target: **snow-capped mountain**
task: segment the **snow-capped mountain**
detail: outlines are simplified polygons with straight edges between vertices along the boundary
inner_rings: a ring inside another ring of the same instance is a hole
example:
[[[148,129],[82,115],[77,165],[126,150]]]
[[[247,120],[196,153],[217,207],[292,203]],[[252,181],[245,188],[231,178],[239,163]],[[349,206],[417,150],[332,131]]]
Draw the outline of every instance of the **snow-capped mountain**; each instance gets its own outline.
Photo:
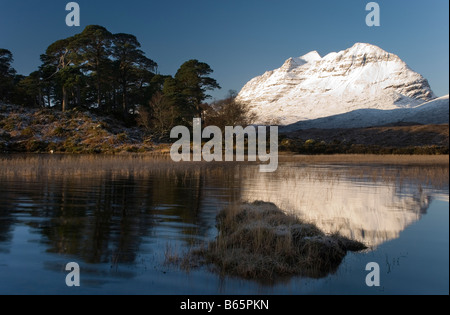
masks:
[[[239,93],[237,100],[248,103],[253,111],[258,115],[258,123],[277,123],[285,125],[297,122],[336,115],[362,109],[391,110],[401,108],[412,108],[431,100],[435,97],[426,79],[412,70],[397,55],[389,53],[378,47],[370,44],[357,43],[352,47],[344,51],[331,53],[322,58],[315,50],[301,57],[288,59],[281,68],[266,73],[249,81]]]

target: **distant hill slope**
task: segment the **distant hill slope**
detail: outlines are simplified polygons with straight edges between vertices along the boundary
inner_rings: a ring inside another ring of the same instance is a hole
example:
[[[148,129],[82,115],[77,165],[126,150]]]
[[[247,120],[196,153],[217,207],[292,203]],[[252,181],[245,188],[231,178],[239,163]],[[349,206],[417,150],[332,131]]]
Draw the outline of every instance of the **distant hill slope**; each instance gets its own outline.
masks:
[[[307,129],[318,128],[322,129],[345,128],[356,128],[376,126],[380,126],[390,124],[406,123],[427,124],[449,124],[449,95],[442,97],[412,108],[405,108],[390,110],[368,109],[361,109],[338,115],[312,120],[298,122],[281,128],[282,132],[288,132],[303,129]]]
[[[317,142],[323,141],[328,144],[332,143],[361,145],[370,146],[374,145],[385,147],[395,147],[399,148],[408,147],[434,146],[449,147],[449,124],[443,124],[441,125],[414,125],[392,126],[360,128],[317,129],[297,130],[299,131],[285,133],[284,135],[291,139],[295,139],[302,142],[312,139]]]

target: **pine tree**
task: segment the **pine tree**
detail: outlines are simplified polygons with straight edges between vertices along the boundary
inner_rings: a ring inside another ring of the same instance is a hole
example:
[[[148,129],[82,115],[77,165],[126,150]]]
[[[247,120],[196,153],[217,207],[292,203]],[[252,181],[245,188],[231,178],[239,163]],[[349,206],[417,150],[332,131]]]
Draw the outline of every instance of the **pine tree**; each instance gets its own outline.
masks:
[[[3,102],[7,102],[11,100],[12,93],[14,88],[14,81],[16,73],[15,69],[11,65],[13,62],[13,55],[9,50],[0,48],[0,98]]]
[[[201,105],[205,100],[211,97],[210,95],[206,94],[207,91],[221,88],[217,81],[209,76],[213,71],[208,64],[194,60],[189,60],[180,67],[175,76],[177,91],[183,99],[184,101],[185,110],[193,117],[202,117],[203,109]]]
[[[104,95],[106,90],[112,87],[108,79],[108,71],[112,66],[109,56],[111,55],[113,35],[104,27],[96,25],[88,25],[78,37],[74,45],[78,46],[80,62],[83,72],[89,75],[89,81],[92,81],[92,86],[95,87],[95,102],[97,107],[104,110],[105,97]]]
[[[145,85],[149,84],[158,65],[152,60],[146,57],[144,52],[138,48],[142,46],[134,35],[120,33],[113,35],[113,41],[112,58],[114,65],[114,75],[116,80],[120,87],[120,91],[122,96],[121,101],[122,112],[125,118],[129,114],[130,108],[130,100],[136,98],[137,94]]]

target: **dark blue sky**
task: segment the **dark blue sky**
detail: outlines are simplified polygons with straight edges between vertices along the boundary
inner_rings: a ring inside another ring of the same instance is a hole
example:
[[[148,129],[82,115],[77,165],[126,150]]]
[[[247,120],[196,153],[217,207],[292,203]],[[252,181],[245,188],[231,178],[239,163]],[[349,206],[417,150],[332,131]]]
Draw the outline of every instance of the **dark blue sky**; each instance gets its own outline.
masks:
[[[77,0],[81,8],[81,27],[68,28],[65,24],[67,0],[0,0],[0,48],[7,48],[13,52],[15,60],[14,67],[22,74],[26,75],[35,70],[40,63],[39,56],[54,41],[81,32],[84,27],[90,24],[96,24],[104,26],[114,33],[129,33],[137,36],[148,56],[159,64],[160,73],[173,75],[182,63],[190,59],[198,59],[209,64],[215,71],[213,75],[224,89],[213,93],[215,98],[222,98],[229,89],[240,90],[248,80],[269,70],[280,67],[287,58],[300,56],[316,49],[322,56],[333,51],[339,51],[350,47],[357,42],[371,43],[398,55],[414,70],[425,76],[438,97],[449,93],[449,1],[445,0],[389,0],[377,1],[381,8],[381,27],[368,28],[365,23],[366,12],[365,7],[369,0],[314,0],[309,1],[291,0],[132,0],[125,1]]]

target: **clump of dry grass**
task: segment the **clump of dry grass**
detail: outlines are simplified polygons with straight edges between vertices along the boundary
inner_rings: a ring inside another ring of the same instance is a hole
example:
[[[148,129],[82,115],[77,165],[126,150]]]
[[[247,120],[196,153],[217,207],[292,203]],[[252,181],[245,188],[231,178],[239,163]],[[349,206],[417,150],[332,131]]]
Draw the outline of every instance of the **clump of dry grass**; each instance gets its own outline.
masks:
[[[230,275],[267,282],[271,282],[282,277],[299,275],[315,278],[319,278],[335,272],[348,251],[360,251],[366,249],[365,244],[342,237],[336,234],[327,235],[321,231],[314,225],[303,222],[295,216],[286,214],[273,204],[258,201],[250,204],[236,205],[223,210],[219,213],[217,218],[219,234],[216,239],[200,249],[191,251],[186,255],[199,257],[197,260],[191,258],[187,261],[201,261],[205,264],[213,264],[221,274]]]

